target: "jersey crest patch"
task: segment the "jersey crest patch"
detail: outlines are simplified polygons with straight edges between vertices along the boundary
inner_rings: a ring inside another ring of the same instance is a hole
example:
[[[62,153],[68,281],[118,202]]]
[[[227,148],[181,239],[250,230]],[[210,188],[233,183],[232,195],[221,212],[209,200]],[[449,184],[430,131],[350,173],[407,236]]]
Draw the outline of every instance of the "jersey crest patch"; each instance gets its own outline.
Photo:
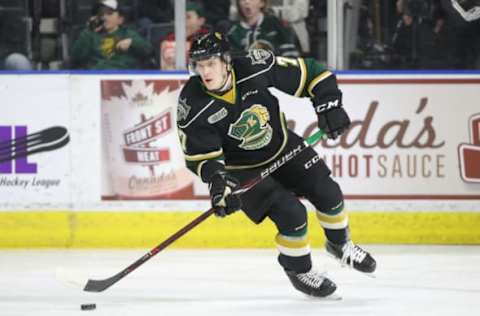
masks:
[[[214,123],[218,122],[224,118],[228,115],[228,113],[227,109],[223,108],[222,109],[215,113],[209,116],[208,119],[207,119],[210,124],[214,124]]]
[[[272,54],[268,51],[264,49],[252,49],[251,51],[250,49],[246,57],[250,58],[252,65],[261,64],[266,64],[266,62],[271,55]]]
[[[182,121],[186,119],[191,109],[191,106],[187,105],[186,100],[186,98],[180,98],[179,101],[177,109],[177,121]]]
[[[256,150],[266,146],[269,144],[272,138],[272,128],[269,123],[270,115],[266,107],[256,104],[242,112],[238,120],[230,125],[228,135],[233,138],[242,141],[239,147],[246,150]]]

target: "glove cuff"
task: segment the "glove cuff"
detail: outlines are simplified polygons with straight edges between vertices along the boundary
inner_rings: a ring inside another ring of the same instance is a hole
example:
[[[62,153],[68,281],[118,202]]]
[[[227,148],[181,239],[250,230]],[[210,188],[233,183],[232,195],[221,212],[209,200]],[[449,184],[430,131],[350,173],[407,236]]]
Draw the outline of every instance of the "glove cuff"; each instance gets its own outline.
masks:
[[[201,178],[204,183],[209,183],[214,175],[221,172],[225,172],[225,165],[215,160],[208,160],[208,161],[204,163],[201,169]]]

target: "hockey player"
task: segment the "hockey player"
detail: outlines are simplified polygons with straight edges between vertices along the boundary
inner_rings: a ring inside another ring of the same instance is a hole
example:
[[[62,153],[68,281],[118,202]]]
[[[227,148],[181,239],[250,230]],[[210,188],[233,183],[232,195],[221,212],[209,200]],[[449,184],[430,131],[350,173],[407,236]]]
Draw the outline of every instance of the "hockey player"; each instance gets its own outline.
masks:
[[[257,176],[259,172],[278,157],[284,155],[302,143],[303,139],[293,132],[287,129],[285,117],[280,110],[278,100],[266,89],[272,86],[297,97],[310,97],[318,118],[318,126],[332,139],[337,137],[350,125],[350,120],[342,105],[342,94],[338,88],[335,76],[312,59],[277,57],[267,50],[253,50],[237,58],[232,58],[229,52],[229,43],[221,33],[208,33],[195,39],[190,50],[190,67],[197,74],[190,78],[181,91],[177,116],[177,124],[181,143],[188,168],[199,176],[208,185],[212,204],[216,215],[223,217],[241,209],[253,222],[259,224],[267,217],[275,223],[278,233],[275,238],[279,253],[278,260],[293,285],[298,290],[314,297],[326,297],[335,293],[336,284],[312,268],[307,228],[307,212],[297,196],[304,196],[316,207],[318,220],[324,229],[327,241],[326,248],[334,257],[362,272],[371,273],[376,269],[376,263],[369,253],[352,243],[349,236],[348,221],[340,188],[331,178],[329,169],[312,148],[308,147],[268,177],[240,196],[231,193],[240,185]]]

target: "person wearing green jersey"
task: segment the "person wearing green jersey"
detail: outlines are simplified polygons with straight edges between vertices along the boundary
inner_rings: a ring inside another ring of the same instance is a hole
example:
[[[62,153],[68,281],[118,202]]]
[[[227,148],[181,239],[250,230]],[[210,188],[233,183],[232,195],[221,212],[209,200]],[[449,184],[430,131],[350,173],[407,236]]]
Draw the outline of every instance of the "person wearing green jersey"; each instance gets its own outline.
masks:
[[[268,4],[268,0],[237,0],[237,5],[239,20],[234,23],[228,32],[228,39],[232,46],[232,51],[247,51],[253,49],[266,49],[274,52],[277,56],[292,57],[299,57],[299,51],[295,44],[295,33],[290,27],[275,16],[267,12]]]
[[[124,26],[124,16],[116,0],[105,0],[101,2],[96,15],[90,18],[87,27],[81,33],[79,37],[72,46],[71,57],[72,64],[79,68],[103,70],[110,69],[135,69],[142,68],[152,56],[153,50],[151,44],[140,36],[136,31]]]

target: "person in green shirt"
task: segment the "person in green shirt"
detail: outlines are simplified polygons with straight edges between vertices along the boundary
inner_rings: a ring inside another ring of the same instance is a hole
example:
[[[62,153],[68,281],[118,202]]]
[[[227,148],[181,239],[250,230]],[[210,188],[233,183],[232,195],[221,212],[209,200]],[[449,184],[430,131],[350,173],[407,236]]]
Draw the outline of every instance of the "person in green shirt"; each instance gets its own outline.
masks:
[[[247,51],[253,49],[264,49],[272,51],[278,56],[291,57],[299,57],[299,50],[295,43],[295,34],[291,28],[275,16],[268,12],[269,0],[236,0],[236,6],[240,20],[234,23],[228,32],[228,38],[232,46],[233,51]]]
[[[88,26],[81,33],[79,37],[72,46],[71,57],[72,64],[78,68],[103,70],[112,69],[134,69],[143,68],[152,56],[153,50],[151,44],[140,36],[137,32],[123,25],[125,18],[116,0],[104,0],[100,4],[97,14],[89,19]]]

